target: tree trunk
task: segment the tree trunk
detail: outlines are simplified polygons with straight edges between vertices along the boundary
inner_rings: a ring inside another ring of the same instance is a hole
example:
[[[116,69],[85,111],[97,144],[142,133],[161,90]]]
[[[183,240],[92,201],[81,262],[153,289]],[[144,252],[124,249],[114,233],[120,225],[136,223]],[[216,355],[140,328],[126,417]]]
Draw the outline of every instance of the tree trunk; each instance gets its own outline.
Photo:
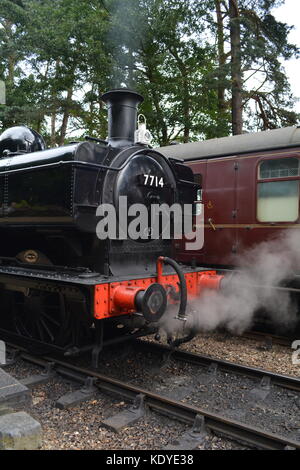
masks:
[[[151,89],[150,89],[154,105],[156,112],[157,122],[159,127],[157,132],[160,146],[169,145],[168,136],[168,129],[166,123],[164,119],[163,112],[160,105],[160,101],[159,92],[157,92],[157,87],[154,76],[154,70],[152,65],[148,66],[147,64],[146,69],[146,75],[151,85]],[[161,136],[159,135],[161,132]]]
[[[57,113],[53,112],[51,114],[51,136],[50,141],[51,147],[54,147],[56,144],[56,114]]]
[[[9,87],[14,87],[15,73],[16,57],[14,53],[13,54],[13,49],[14,48],[10,47],[10,52],[7,59],[8,63],[7,64],[8,68],[7,83]],[[13,24],[11,21],[7,20],[4,23],[4,29],[6,33],[8,40],[8,46],[10,42],[12,45],[13,43]]]
[[[226,108],[225,101],[225,86],[224,79],[225,71],[224,71],[226,63],[226,57],[224,49],[224,27],[222,14],[221,7],[221,0],[215,0],[215,4],[217,19],[217,35],[218,57],[218,65],[219,69],[218,76],[218,110],[221,116],[223,115]]]
[[[190,105],[189,80],[189,72],[184,61],[180,57],[176,50],[172,48],[169,48],[170,52],[173,56],[177,62],[178,68],[182,76],[182,84],[183,88],[182,97],[183,117],[184,131],[183,142],[188,144],[190,135],[191,127],[191,121],[190,112],[191,114]]]
[[[133,52],[132,48],[129,48],[129,52],[128,55],[129,59],[128,64],[128,87],[133,89],[135,85],[134,80],[134,59]]]
[[[151,90],[153,102],[156,110],[157,117],[160,127],[159,131],[161,132],[161,138],[159,138],[159,142],[161,146],[167,145],[169,144],[168,135],[168,130],[165,122],[163,117],[163,113],[161,108],[160,105],[160,100],[158,94],[155,90],[155,89],[154,85]]]
[[[68,123],[70,114],[70,109],[73,92],[73,87],[70,87],[67,92],[67,95],[65,108],[61,127],[60,134],[60,145],[64,145],[64,140],[65,140]]]
[[[59,61],[57,58],[55,68],[55,78],[54,85],[52,85],[51,96],[51,109],[52,107],[51,114],[51,135],[50,139],[51,147],[54,147],[56,144],[56,124],[57,104],[57,97],[56,84],[58,77],[58,73]]]
[[[233,135],[242,134],[243,127],[242,108],[242,84],[241,61],[241,47],[240,30],[239,13],[238,0],[229,0],[230,29],[231,51],[231,68],[232,90],[232,129]]]
[[[190,134],[191,121],[190,120],[190,103],[189,88],[188,77],[185,69],[185,72],[183,76],[183,99],[184,121],[184,136],[183,140],[185,144],[189,142]]]

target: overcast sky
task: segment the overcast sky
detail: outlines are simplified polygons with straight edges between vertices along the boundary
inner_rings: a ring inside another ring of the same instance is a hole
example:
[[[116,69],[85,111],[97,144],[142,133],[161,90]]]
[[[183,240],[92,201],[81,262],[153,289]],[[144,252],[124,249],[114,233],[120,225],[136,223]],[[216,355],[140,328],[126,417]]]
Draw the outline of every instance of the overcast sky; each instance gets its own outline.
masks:
[[[279,20],[286,23],[291,26],[292,24],[294,27],[289,36],[289,42],[296,44],[300,49],[300,0],[285,0],[285,4],[279,8],[274,9],[273,12],[274,16]],[[299,76],[300,68],[300,59],[294,59],[285,62],[285,67],[293,93],[299,100],[296,106],[297,112],[300,112],[300,82]]]

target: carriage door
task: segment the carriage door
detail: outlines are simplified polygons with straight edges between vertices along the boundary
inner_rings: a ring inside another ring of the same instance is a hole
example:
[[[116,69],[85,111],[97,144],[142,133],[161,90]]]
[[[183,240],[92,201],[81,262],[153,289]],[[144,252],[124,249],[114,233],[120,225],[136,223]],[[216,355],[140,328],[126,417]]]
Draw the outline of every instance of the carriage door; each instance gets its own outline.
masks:
[[[197,226],[198,230],[203,230],[203,205],[201,204],[203,199],[203,195],[206,177],[206,160],[201,161],[191,162],[186,163],[192,170],[194,174],[194,181],[199,184],[199,188],[197,192],[197,201],[195,201],[194,210],[194,230]],[[198,266],[202,266],[204,262],[205,252],[205,245],[201,249],[190,247],[187,250],[187,245],[188,241],[183,237],[183,240],[174,240],[174,251],[173,255],[177,260],[181,262],[190,264],[195,262]],[[201,242],[203,238],[201,234]]]
[[[205,185],[203,191],[203,198],[205,214],[205,231],[204,235],[205,259],[205,264],[222,265],[233,265],[237,252],[237,198],[236,194],[238,167],[238,161],[236,157],[221,158],[211,159],[207,161],[207,171]]]

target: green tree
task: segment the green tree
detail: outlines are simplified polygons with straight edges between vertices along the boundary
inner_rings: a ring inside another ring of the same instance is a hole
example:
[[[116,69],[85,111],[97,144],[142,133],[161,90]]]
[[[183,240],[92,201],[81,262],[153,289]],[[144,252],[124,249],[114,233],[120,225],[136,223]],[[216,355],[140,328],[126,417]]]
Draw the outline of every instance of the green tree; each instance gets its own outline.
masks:
[[[107,13],[97,0],[89,0],[88,7],[86,0],[24,0],[21,2],[5,1],[5,8],[1,10],[0,21],[4,26],[0,31],[1,60],[0,65],[0,77],[6,81],[8,99],[7,106],[3,107],[0,117],[4,127],[19,123],[26,123],[45,133],[50,128],[48,138],[51,145],[64,143],[68,129],[79,128],[98,130],[94,121],[97,113],[95,99],[100,103],[100,96],[107,86],[107,59],[104,41]],[[104,116],[101,123],[104,128]]]
[[[0,79],[7,83],[7,106],[0,106],[0,117],[3,127],[23,123],[34,127],[45,135],[51,145],[62,144],[75,136],[81,138],[85,133],[105,137],[107,130],[106,115],[101,98],[102,93],[112,87],[127,86],[141,92],[146,98],[140,110],[147,116],[149,126],[157,144],[164,145],[175,139],[182,142],[226,135],[230,134],[230,127],[233,122],[233,134],[242,132],[243,125],[249,129],[257,122],[259,128],[265,129],[296,123],[297,116],[293,111],[293,99],[280,60],[290,58],[298,53],[297,48],[288,42],[289,26],[275,20],[271,9],[284,1],[264,0],[259,3],[253,0],[153,0],[2,0],[0,14]]]
[[[287,60],[294,56],[298,56],[299,52],[295,45],[289,43],[288,36],[291,27],[275,19],[272,13],[272,9],[284,3],[284,0],[266,0],[259,2],[252,0],[215,0],[214,5],[217,21],[213,29],[217,35],[218,45],[218,72],[221,79],[219,83],[219,109],[224,109],[226,93],[230,92],[231,101],[227,100],[232,112],[232,134],[238,134],[242,132],[244,122],[250,129],[256,121],[256,127],[263,129],[279,127],[296,124],[298,116],[293,110],[294,102],[281,60]]]
[[[15,0],[3,0],[1,4],[0,17],[0,79],[6,83],[7,97],[7,101],[6,106],[0,106],[0,118],[4,128],[14,124],[16,121],[15,115],[20,115],[22,119],[26,113],[26,109],[30,106],[30,97],[26,95],[26,85],[22,80],[24,76],[21,65],[24,58],[23,41],[23,36],[21,30],[21,26],[24,21],[25,14],[23,2]],[[20,86],[17,85],[20,80]]]
[[[184,142],[202,137],[209,137],[216,133],[218,117],[217,110],[217,90],[211,86],[214,53],[213,48],[204,37],[205,24],[202,20],[207,13],[205,8],[201,9],[197,1],[171,0],[112,0],[105,2],[110,11],[112,22],[109,39],[115,64],[113,79],[116,86],[137,84],[137,88],[146,98],[142,109],[147,115],[151,129],[157,142],[164,145],[175,139]]]
[[[27,0],[28,18],[33,15],[36,20],[25,25],[26,42],[30,67],[35,70],[38,81],[44,84],[43,89],[42,102],[44,106],[45,114],[51,117],[51,144],[57,143],[61,145],[65,140],[69,124],[73,119],[75,128],[84,123],[86,116],[86,105],[89,98],[94,97],[94,91],[99,80],[103,80],[105,67],[101,67],[101,63],[106,61],[103,42],[105,24],[107,15],[105,11],[96,0],[90,0],[87,9],[87,2],[83,0],[31,0]],[[95,74],[96,67],[103,72]],[[94,111],[92,103],[90,110]],[[93,94],[89,93],[91,87]]]

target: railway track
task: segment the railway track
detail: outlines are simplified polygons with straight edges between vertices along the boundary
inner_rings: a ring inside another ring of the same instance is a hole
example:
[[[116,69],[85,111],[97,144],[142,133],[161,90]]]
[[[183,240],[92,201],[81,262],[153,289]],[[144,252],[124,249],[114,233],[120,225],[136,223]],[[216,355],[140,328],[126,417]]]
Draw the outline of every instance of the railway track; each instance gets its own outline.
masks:
[[[282,346],[288,347],[290,348],[293,341],[298,338],[294,337],[290,336],[291,337],[280,336],[263,332],[257,331],[248,331],[250,332],[246,332],[241,336],[248,339],[263,341],[264,341],[267,347],[271,348],[273,344],[276,344]]]
[[[149,342],[141,340],[135,340],[139,347],[157,352],[161,354],[167,354],[175,360],[182,361],[191,364],[207,368],[214,364],[221,370],[242,375],[260,380],[267,376],[273,384],[278,386],[298,392],[300,392],[300,377],[295,377],[287,375],[278,374],[273,372],[258,368],[243,365],[203,355],[200,355],[182,350],[159,344],[160,343]]]
[[[138,397],[142,397],[144,405],[149,409],[153,411],[194,426],[199,420],[205,424],[205,428],[214,433],[256,448],[272,450],[289,449],[300,449],[300,442],[276,434],[270,433],[264,430],[209,411],[205,409],[170,398],[140,387],[102,374],[95,370],[77,365],[71,362],[61,360],[51,356],[37,357],[14,345],[9,346],[19,349],[19,357],[45,369],[50,368],[58,374],[80,382],[85,383],[88,378],[93,380],[93,385],[106,394],[118,396],[127,401],[134,403]],[[154,344],[154,349],[171,355],[176,359],[199,365],[208,365],[208,361],[212,362],[212,359],[178,350],[171,350],[167,347],[163,347]],[[285,381],[289,388],[299,391],[299,379],[280,377],[281,386]],[[233,370],[233,364],[223,361],[219,361],[220,368],[228,370]],[[238,373],[245,373],[244,367],[236,365]],[[150,347],[145,344],[138,343],[142,347]],[[267,371],[259,371],[260,374]]]

